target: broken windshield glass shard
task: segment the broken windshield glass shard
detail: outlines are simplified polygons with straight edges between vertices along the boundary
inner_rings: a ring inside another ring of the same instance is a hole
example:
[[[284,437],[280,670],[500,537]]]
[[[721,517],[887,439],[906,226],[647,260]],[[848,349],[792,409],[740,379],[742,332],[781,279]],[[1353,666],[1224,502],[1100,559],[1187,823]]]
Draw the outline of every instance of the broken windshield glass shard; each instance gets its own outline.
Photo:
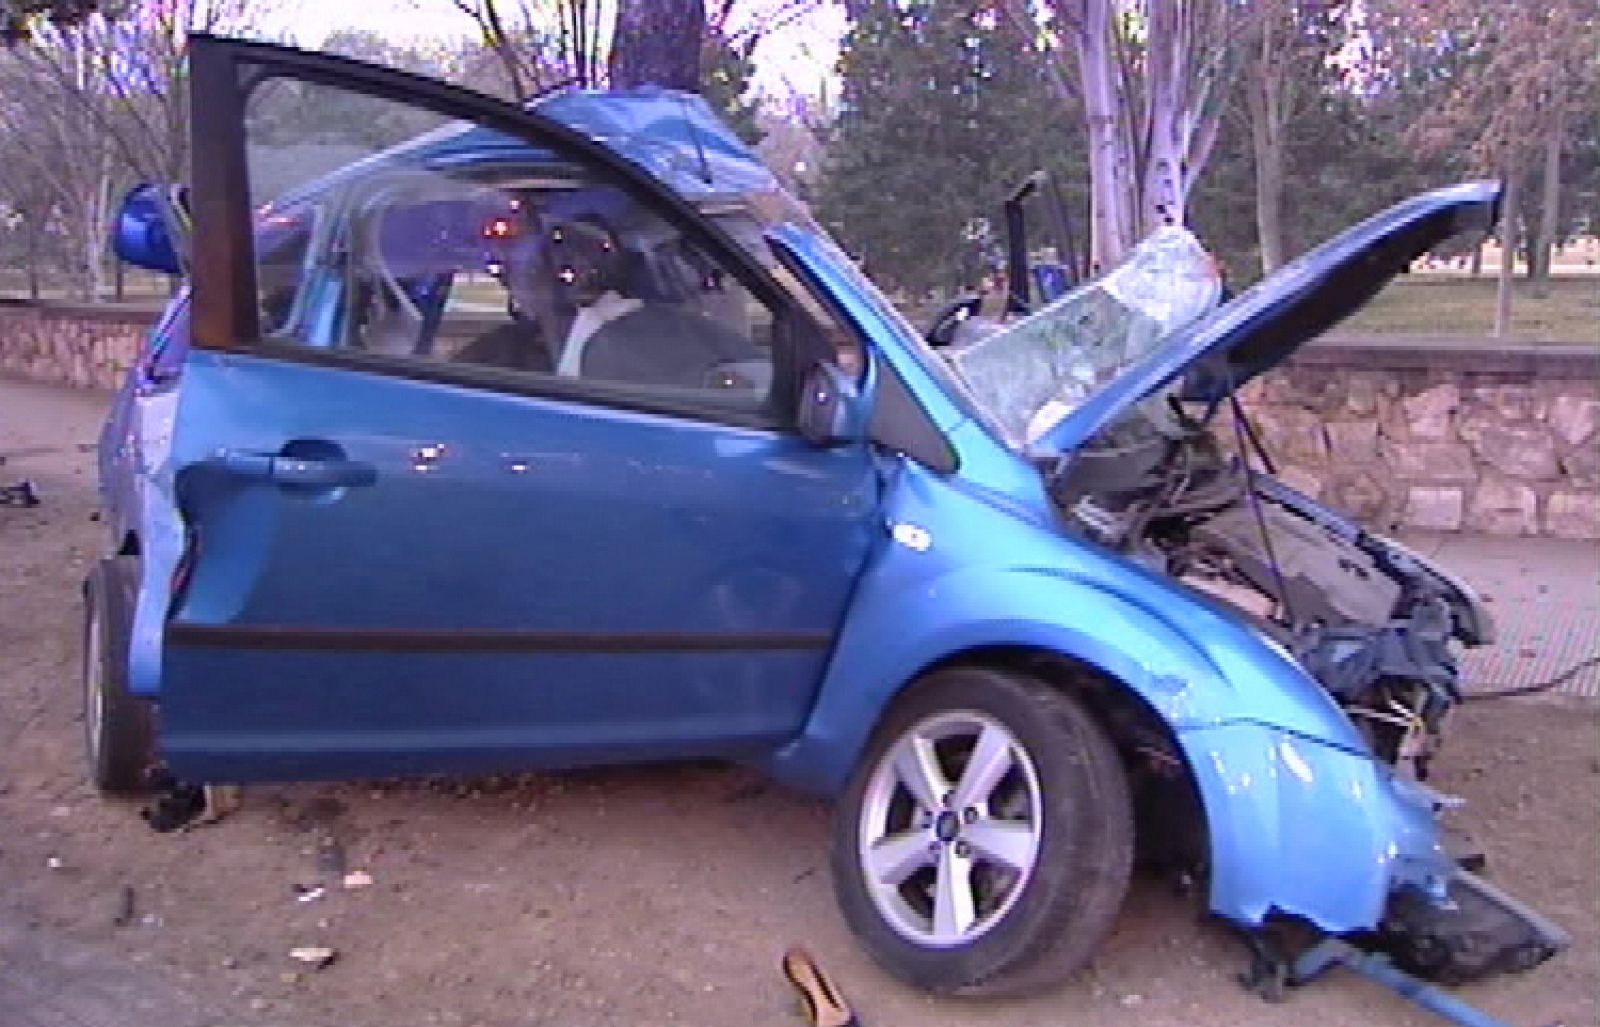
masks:
[[[1132,250],[1125,261],[1103,277],[1067,293],[1040,310],[952,354],[950,359],[973,393],[1015,447],[1032,442],[1096,391],[1151,351],[1174,331],[1198,319],[1216,305],[1221,289],[1215,263],[1191,232],[1179,226],[1160,227]]]

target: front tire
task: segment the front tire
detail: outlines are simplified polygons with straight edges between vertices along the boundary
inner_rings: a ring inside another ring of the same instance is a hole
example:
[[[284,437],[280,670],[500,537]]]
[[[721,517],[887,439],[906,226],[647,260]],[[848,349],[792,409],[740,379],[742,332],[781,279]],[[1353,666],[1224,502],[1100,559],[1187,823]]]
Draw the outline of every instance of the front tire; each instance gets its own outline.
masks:
[[[137,567],[132,557],[116,557],[100,561],[85,581],[83,655],[81,679],[84,703],[85,742],[91,782],[102,794],[133,795],[145,790],[153,751],[153,717],[150,703],[129,693],[127,681],[129,639],[132,629],[135,594],[130,585]]]
[[[987,668],[955,667],[935,672],[916,684],[889,710],[835,813],[832,864],[835,887],[844,916],[871,954],[893,974],[919,987],[945,994],[1018,995],[1042,990],[1064,981],[1087,963],[1109,930],[1127,890],[1133,851],[1133,817],[1127,782],[1115,749],[1089,713],[1073,698],[1035,679]]]

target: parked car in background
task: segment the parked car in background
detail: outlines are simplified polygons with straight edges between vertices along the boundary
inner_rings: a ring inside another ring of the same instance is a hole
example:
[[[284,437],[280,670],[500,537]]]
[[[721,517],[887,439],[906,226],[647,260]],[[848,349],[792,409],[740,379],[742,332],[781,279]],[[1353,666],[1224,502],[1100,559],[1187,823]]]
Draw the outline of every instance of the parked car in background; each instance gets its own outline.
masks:
[[[663,91],[559,94],[523,109],[402,72],[271,46],[199,36],[192,45],[193,177],[188,205],[162,190],[138,193],[118,227],[119,253],[188,276],[118,398],[100,446],[110,550],[87,581],[85,687],[90,763],[103,790],[135,790],[153,768],[189,784],[473,773],[694,758],[736,759],[838,800],[832,866],[843,914],[874,957],[909,983],[942,992],[1008,994],[1052,985],[1084,965],[1113,924],[1138,849],[1201,875],[1210,910],[1250,931],[1276,917],[1384,945],[1417,971],[1455,980],[1536,964],[1561,946],[1559,935],[1457,866],[1436,823],[1443,800],[1423,783],[1443,716],[1459,697],[1454,648],[1489,641],[1493,626],[1470,588],[1415,554],[1296,493],[1219,447],[1211,425],[1237,389],[1341,317],[1441,238],[1493,222],[1498,188],[1474,183],[1419,196],[1353,228],[1220,309],[1210,259],[1182,229],[1158,232],[1121,268],[946,356],[932,349],[699,99]]]

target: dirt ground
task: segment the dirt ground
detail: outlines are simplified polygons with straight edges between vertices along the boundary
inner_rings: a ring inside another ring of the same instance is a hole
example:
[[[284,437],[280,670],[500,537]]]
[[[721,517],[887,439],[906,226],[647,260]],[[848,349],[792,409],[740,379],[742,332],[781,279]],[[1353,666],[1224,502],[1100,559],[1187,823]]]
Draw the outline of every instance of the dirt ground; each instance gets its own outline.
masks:
[[[1104,952],[1079,981],[1043,999],[1003,1003],[933,1001],[890,980],[857,949],[834,908],[825,862],[827,806],[772,789],[743,769],[704,766],[612,771],[464,783],[265,787],[247,791],[243,811],[219,824],[173,835],[151,833],[133,805],[98,800],[83,783],[77,679],[78,585],[102,538],[93,511],[91,443],[104,398],[0,381],[0,484],[31,476],[45,495],[41,508],[0,510],[0,936],[61,938],[151,969],[224,1023],[324,1027],[600,1025],[800,1025],[793,998],[777,968],[785,946],[806,944],[841,983],[868,1027],[1316,1024],[1322,1026],[1438,1023],[1362,980],[1338,974],[1274,1007],[1244,993],[1235,982],[1243,950],[1159,881],[1140,880]],[[1592,701],[1544,699],[1479,704],[1462,710],[1438,782],[1469,799],[1497,880],[1574,932],[1573,950],[1533,973],[1466,989],[1467,998],[1512,1024],[1600,1026],[1600,723]],[[301,945],[331,945],[339,957],[321,971],[299,971],[287,951]],[[341,888],[337,864],[369,872],[374,883],[354,891]]]

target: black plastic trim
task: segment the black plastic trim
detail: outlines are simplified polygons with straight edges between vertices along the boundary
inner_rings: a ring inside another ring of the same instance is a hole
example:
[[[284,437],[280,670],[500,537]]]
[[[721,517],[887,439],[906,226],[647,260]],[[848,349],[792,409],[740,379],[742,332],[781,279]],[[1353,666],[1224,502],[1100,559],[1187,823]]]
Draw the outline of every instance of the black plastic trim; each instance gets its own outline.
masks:
[[[895,370],[884,361],[877,363],[878,377],[868,429],[872,441],[888,449],[899,452],[938,473],[946,475],[955,473],[959,467],[958,454],[948,439],[934,424]]]

